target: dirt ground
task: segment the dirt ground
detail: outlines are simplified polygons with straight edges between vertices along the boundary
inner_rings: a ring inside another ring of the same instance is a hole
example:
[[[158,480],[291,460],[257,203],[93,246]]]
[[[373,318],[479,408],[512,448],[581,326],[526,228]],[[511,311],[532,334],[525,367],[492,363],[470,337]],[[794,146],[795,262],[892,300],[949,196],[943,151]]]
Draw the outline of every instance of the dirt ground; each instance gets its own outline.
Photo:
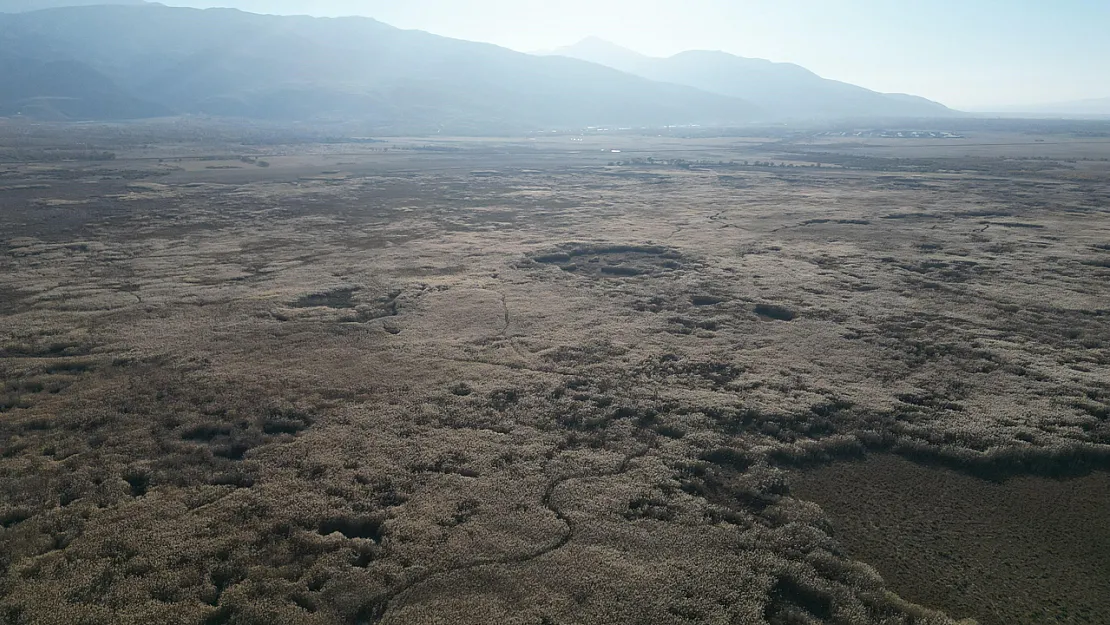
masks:
[[[1020,543],[1041,534],[1006,529],[1002,518],[1031,476],[1056,479],[1104,500],[1110,456],[1110,145],[1084,140],[1081,160],[1022,156],[1037,140],[1019,132],[989,150],[964,128],[950,151],[898,142],[897,156],[882,156],[882,139],[858,146],[777,136],[725,138],[619,135],[506,139],[404,139],[347,145],[154,136],[142,129],[16,129],[0,128],[0,349],[0,619],[7,623],[761,623],[939,624],[969,616],[994,624],[992,608],[944,587],[985,567],[965,514],[988,514],[983,524]],[[985,594],[1016,606],[1007,623],[1084,623],[1077,593],[1090,596],[1106,576],[1081,589],[1024,590],[1067,566],[1020,544],[1027,580],[1000,573]],[[943,493],[952,505],[923,516],[928,498],[892,492],[893,480],[911,480],[910,493]],[[835,492],[890,500],[853,505]],[[77,132],[97,152],[70,152]],[[942,562],[939,547],[969,555]],[[1054,143],[1080,140],[1057,128]],[[938,525],[906,528],[917,517]]]

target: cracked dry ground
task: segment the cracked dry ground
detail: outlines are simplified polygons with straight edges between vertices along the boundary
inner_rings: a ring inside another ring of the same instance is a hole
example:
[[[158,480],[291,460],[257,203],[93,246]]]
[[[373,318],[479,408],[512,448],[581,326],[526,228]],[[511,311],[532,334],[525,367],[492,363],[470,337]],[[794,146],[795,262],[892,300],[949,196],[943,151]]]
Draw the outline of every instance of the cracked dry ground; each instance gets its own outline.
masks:
[[[984,478],[1078,474],[1108,466],[1110,369],[1107,281],[1110,256],[1106,185],[921,175],[897,180],[865,173],[652,170],[551,167],[543,171],[407,173],[299,183],[152,185],[104,181],[90,200],[86,184],[34,186],[6,195],[0,276],[3,394],[0,398],[0,619],[7,623],[890,623],[951,623],[949,616],[901,599],[874,568],[851,557],[824,509],[791,493],[790,478],[804,467],[892,453]]]

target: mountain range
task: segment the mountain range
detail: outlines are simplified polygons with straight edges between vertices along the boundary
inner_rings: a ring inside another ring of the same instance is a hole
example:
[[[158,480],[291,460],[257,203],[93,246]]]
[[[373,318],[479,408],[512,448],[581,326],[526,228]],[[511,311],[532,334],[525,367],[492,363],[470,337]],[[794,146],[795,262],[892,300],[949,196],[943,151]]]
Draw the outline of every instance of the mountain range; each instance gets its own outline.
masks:
[[[759,109],[745,101],[678,85],[660,83],[587,62],[561,57],[541,58],[494,46],[398,29],[368,18],[331,19],[261,15],[226,9],[199,10],[150,4],[138,6],[79,6],[0,15],[0,104],[0,115],[28,114],[68,119],[194,114],[276,120],[361,120],[380,128],[408,131],[497,131],[597,125],[738,124],[760,117]],[[112,103],[127,103],[116,110]]]
[[[917,96],[881,93],[843,82],[823,78],[799,65],[737,56],[723,52],[709,51],[688,51],[666,58],[650,57],[596,38],[588,38],[575,45],[555,50],[549,54],[589,61],[653,80],[693,87],[709,92],[745,99],[780,118],[797,120],[896,117],[940,117],[955,114],[943,105]]]
[[[0,0],[0,13],[20,13],[51,8],[81,6],[106,5],[143,5],[149,3],[145,0]]]
[[[88,4],[98,0],[2,0],[0,24],[0,115],[62,120],[123,119],[177,115],[201,115],[281,121],[359,121],[381,132],[493,133],[596,126],[738,125],[795,118],[934,117],[952,113],[941,105],[911,96],[881,94],[819,77],[798,66],[737,57],[717,52],[692,52],[658,60],[594,40],[549,55],[528,55],[496,46],[395,28],[372,19],[261,15],[230,9],[190,9],[128,0],[111,5],[41,8],[53,4]]]

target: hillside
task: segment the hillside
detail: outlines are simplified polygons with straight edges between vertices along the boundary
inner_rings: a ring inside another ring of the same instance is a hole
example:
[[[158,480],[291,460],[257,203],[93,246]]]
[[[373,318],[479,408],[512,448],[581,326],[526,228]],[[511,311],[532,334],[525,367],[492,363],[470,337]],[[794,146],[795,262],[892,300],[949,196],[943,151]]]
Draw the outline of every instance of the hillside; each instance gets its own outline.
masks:
[[[85,64],[70,60],[45,61],[5,56],[0,62],[0,84],[5,85],[0,95],[0,116],[26,115],[40,119],[57,120],[92,118],[110,120],[159,116],[170,113],[165,107],[133,97],[108,77]]]
[[[148,3],[144,0],[0,0],[0,13],[18,13],[34,11],[51,8],[80,6],[103,5],[143,5]]]
[[[225,9],[200,10],[147,5],[74,7],[0,15],[0,59],[24,58],[36,63],[79,63],[86,74],[102,76],[99,87],[85,92],[77,82],[69,87],[68,117],[79,119],[172,113],[246,117],[271,120],[360,120],[384,130],[413,131],[491,132],[599,125],[735,124],[758,118],[758,108],[743,100],[679,85],[663,84],[579,60],[527,55],[495,46],[445,38],[418,31],[404,31],[367,18],[332,19],[268,16]],[[7,111],[13,108],[11,93],[20,92],[24,99],[52,95],[37,88],[34,78],[19,75],[0,98]],[[115,97],[145,103],[122,114],[105,115],[101,106],[107,83],[118,85]]]
[[[727,96],[747,99],[780,118],[790,119],[886,117],[931,117],[949,115],[954,112],[938,103],[919,97],[902,94],[883,94],[850,84],[823,78],[799,65],[736,56],[724,52],[690,51],[667,58],[650,57],[595,38],[589,38],[575,45],[555,50],[550,54],[594,62],[653,80],[684,85]]]

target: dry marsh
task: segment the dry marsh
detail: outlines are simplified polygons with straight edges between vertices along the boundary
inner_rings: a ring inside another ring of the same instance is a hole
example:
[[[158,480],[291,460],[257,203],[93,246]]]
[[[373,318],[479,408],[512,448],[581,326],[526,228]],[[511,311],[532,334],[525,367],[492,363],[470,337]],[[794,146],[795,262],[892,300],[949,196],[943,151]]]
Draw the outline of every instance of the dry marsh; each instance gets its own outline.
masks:
[[[1094,604],[1050,583],[1061,564],[1022,554],[1026,574],[1004,573],[968,581],[983,564],[976,527],[1019,542],[1035,536],[1000,520],[1029,479],[1060,479],[1103,503],[1110,456],[1110,295],[1108,289],[1110,172],[1089,160],[1083,172],[998,154],[940,155],[830,157],[834,148],[798,142],[614,136],[606,143],[646,157],[665,145],[666,157],[611,165],[611,152],[572,150],[569,141],[445,141],[452,151],[400,149],[430,142],[397,140],[393,151],[299,144],[263,149],[227,140],[173,141],[138,135],[111,147],[112,162],[8,160],[0,172],[0,620],[7,623],[356,624],[381,623],[709,623],[942,625],[967,616],[989,623],[1095,623]],[[1087,597],[1108,580],[1091,558]],[[903,493],[884,490],[891,479],[919,484]],[[951,521],[945,509],[995,517]],[[67,141],[37,128],[36,142]],[[931,496],[952,499],[931,514]],[[1004,504],[985,510],[985,491]],[[1068,537],[1097,538],[1074,527]]]

